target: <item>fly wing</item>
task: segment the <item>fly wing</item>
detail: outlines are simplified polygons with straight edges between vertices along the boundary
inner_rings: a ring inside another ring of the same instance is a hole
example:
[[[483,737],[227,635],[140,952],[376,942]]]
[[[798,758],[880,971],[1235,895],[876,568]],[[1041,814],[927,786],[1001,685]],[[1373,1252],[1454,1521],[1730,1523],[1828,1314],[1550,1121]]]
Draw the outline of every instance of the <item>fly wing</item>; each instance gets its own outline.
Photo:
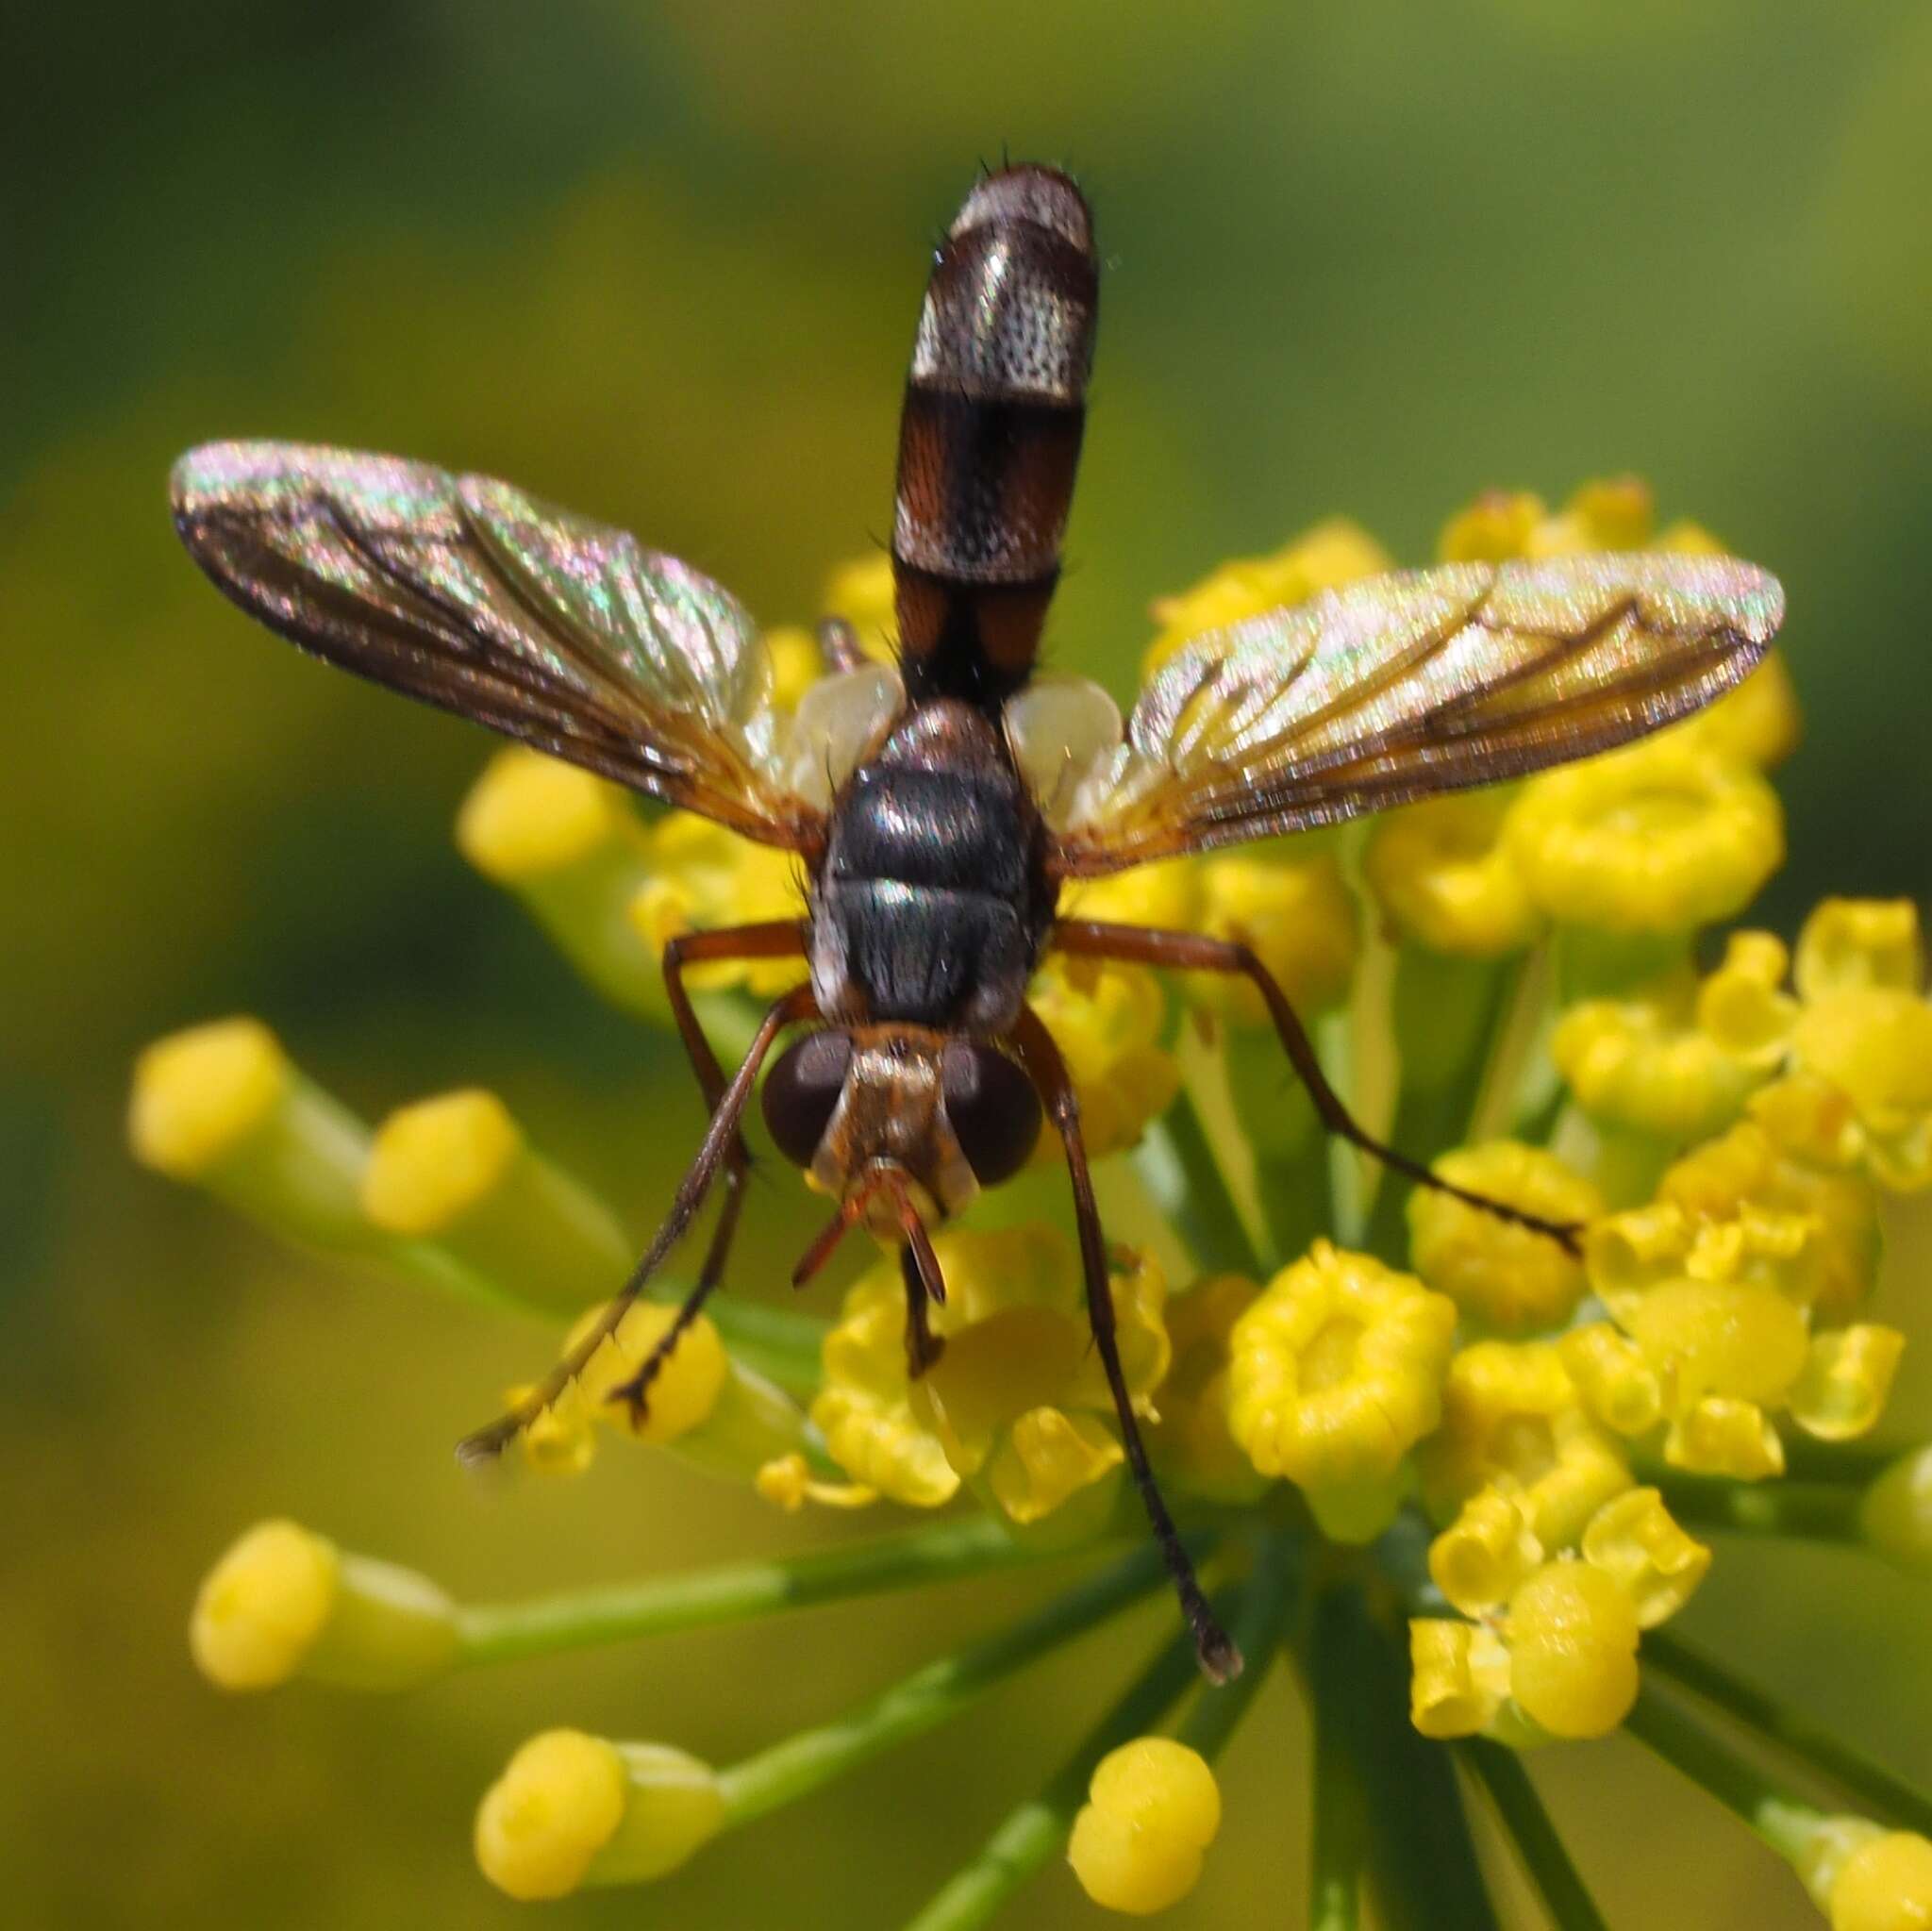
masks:
[[[1152,859],[1324,824],[1443,791],[1503,780],[1613,747],[1692,712],[1741,679],[1761,658],[1783,617],[1783,591],[1770,574],[1740,559],[1635,552],[1441,567],[1373,578],[1195,640],[1166,663],[1142,691],[1121,745],[1095,765],[1060,818],[1051,863],[1059,877],[1095,876]]]
[[[192,450],[176,464],[171,485],[176,527],[196,561],[231,600],[308,652],[409,695],[467,717],[658,799],[699,812],[756,840],[803,850],[819,842],[823,817],[784,783],[765,651],[744,611],[726,591],[678,559],[642,548],[632,536],[539,503],[508,484],[378,455],[276,442],[218,442]]]

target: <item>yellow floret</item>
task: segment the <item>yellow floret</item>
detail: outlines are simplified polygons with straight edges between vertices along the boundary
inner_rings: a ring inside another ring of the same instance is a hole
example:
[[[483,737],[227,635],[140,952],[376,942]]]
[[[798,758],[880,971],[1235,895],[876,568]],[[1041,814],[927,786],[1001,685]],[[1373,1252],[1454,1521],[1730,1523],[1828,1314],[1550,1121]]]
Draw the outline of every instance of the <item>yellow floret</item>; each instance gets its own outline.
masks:
[[[1428,1286],[1449,1296],[1465,1315],[1504,1331],[1557,1326],[1566,1321],[1587,1288],[1582,1264],[1548,1236],[1512,1224],[1441,1192],[1418,1187],[1407,1200],[1411,1266]],[[1501,1140],[1450,1152],[1432,1163],[1432,1170],[1445,1181],[1555,1223],[1584,1223],[1601,1214],[1605,1205],[1597,1188],[1552,1153],[1515,1141]]]
[[[1715,1132],[1737,1116],[1759,1075],[1696,1022],[1697,984],[1687,970],[1651,982],[1621,997],[1585,999],[1565,1007],[1551,1038],[1551,1057],[1582,1108],[1595,1120],[1678,1143]]]
[[[1441,1740],[1480,1734],[1496,1719],[1509,1694],[1510,1659],[1500,1638],[1486,1625],[1441,1619],[1415,1619],[1409,1623],[1411,1664],[1410,1711],[1413,1726],[1423,1735]]]
[[[578,1730],[557,1729],[535,1736],[521,1747],[480,1803],[475,1825],[475,1854],[484,1875],[501,1890],[521,1901],[559,1898],[579,1889],[595,1853],[614,1835],[623,1818],[626,1793],[623,1761],[614,1744]]]
[[[1882,1417],[1907,1339],[1896,1329],[1875,1324],[1859,1323],[1813,1335],[1805,1368],[1790,1395],[1790,1411],[1797,1424],[1817,1439],[1834,1441],[1850,1440],[1870,1432]]]
[[[1516,1588],[1543,1562],[1545,1551],[1531,1527],[1520,1490],[1499,1484],[1479,1491],[1466,1502],[1454,1522],[1432,1540],[1427,1557],[1430,1576],[1453,1606],[1473,1617],[1507,1600]]]
[[[1148,1444],[1165,1480],[1187,1491],[1227,1502],[1253,1501],[1267,1486],[1232,1436],[1228,1414],[1232,1333],[1237,1322],[1259,1294],[1259,1287],[1241,1275],[1228,1274],[1204,1280],[1168,1300],[1164,1308],[1174,1364],[1157,1393],[1159,1419]]]
[[[1699,1473],[1724,1476],[1740,1481],[1760,1481],[1782,1473],[1786,1463],[1783,1447],[1774,1426],[1759,1405],[1739,1397],[1706,1396],[1675,1415],[1664,1440],[1664,1456],[1668,1464]]]
[[[1345,994],[1360,951],[1360,908],[1332,854],[1296,860],[1246,853],[1197,861],[1196,881],[1199,897],[1194,928],[1209,937],[1248,944],[1273,974],[1297,1013],[1306,1017],[1332,1006]],[[1270,1024],[1260,994],[1247,980],[1231,974],[1193,974],[1188,979],[1189,999],[1249,1025]]]
[[[1546,1552],[1570,1547],[1602,1504],[1632,1485],[1628,1466],[1615,1439],[1586,1411],[1557,1348],[1550,1343],[1480,1341],[1457,1352],[1443,1387],[1441,1425],[1422,1447],[1419,1461],[1425,1499],[1438,1520],[1448,1519],[1464,1501],[1493,1483],[1503,1482],[1518,1494],[1530,1529]]]
[[[522,747],[501,751],[491,758],[465,798],[457,819],[456,837],[460,853],[480,872],[500,884],[515,884],[583,860],[607,841],[633,834],[636,823],[618,790],[576,766]]]
[[[1384,1527],[1400,1495],[1393,1486],[1408,1450],[1436,1425],[1455,1323],[1454,1304],[1368,1256],[1345,1253],[1319,1240],[1306,1257],[1278,1273],[1232,1330],[1229,1426],[1261,1474],[1287,1477],[1302,1488],[1329,1533],[1363,1540]]]
[[[1096,1768],[1090,1785],[1089,1801],[1074,1820],[1067,1858],[1089,1897],[1106,1908],[1140,1916],[1164,1909],[1190,1892],[1198,1879],[1205,1851],[1220,1829],[1220,1792],[1212,1772],[1201,1755],[1182,1743],[1160,1737],[1142,1737],[1111,1752]]]
[[[1803,1309],[1770,1289],[1729,1281],[1688,1279],[1660,1283],[1635,1299],[1619,1319],[1666,1383],[1667,1403],[1676,1410],[1712,1394],[1759,1403],[1779,1403],[1805,1368],[1808,1340]]]
[[[610,1398],[619,1386],[631,1378],[673,1324],[676,1309],[641,1300],[634,1303],[585,1367],[576,1384],[592,1411],[649,1442],[663,1443],[676,1440],[708,1421],[717,1404],[729,1373],[729,1360],[714,1324],[702,1314],[688,1325],[650,1383],[642,1418],[633,1416],[628,1402]],[[602,1307],[588,1311],[566,1339],[565,1354],[603,1313]]]
[[[1437,556],[1441,562],[1476,561],[1500,561],[1525,555],[1536,531],[1549,514],[1543,499],[1531,491],[1485,491],[1445,524],[1438,538]]]
[[[771,666],[773,703],[785,710],[794,710],[806,691],[825,674],[826,667],[816,636],[803,626],[778,626],[764,632],[760,640]]]
[[[467,1090],[415,1103],[391,1113],[375,1134],[361,1189],[362,1208],[376,1225],[404,1236],[421,1237],[438,1233],[464,1215],[494,1189],[523,1145],[522,1134],[501,1099],[485,1090]]]
[[[1283,606],[1299,603],[1320,591],[1384,572],[1392,566],[1388,554],[1360,527],[1345,518],[1335,518],[1309,528],[1271,556],[1227,561],[1183,592],[1157,602],[1152,614],[1162,628],[1143,659],[1143,674],[1149,674],[1192,638]]]
[[[1177,1063],[1160,1043],[1166,1029],[1166,997],[1158,975],[1141,967],[1079,960],[1062,955],[1050,958],[1034,981],[1029,999],[1064,1056],[1080,1101],[1082,1127],[1090,1157],[1097,1159],[1136,1145],[1149,1124],[1173,1102],[1182,1080]],[[1043,1130],[1033,1153],[1036,1165],[1056,1165],[1064,1157],[1057,1134]]]
[[[1552,1735],[1566,1738],[1596,1738],[1618,1727],[1637,1694],[1639,1623],[1630,1598],[1608,1574],[1581,1562],[1550,1562],[1523,1584],[1510,1599],[1505,1637],[1509,1650],[1511,1696],[1528,1716]]]
[[[1657,1489],[1631,1489],[1607,1503],[1589,1523],[1582,1539],[1584,1559],[1611,1577],[1631,1600],[1641,1628],[1654,1628],[1676,1613],[1697,1588],[1712,1560],[1710,1549],[1690,1538],[1670,1514]]]
[[[891,557],[881,550],[841,564],[831,572],[822,591],[821,606],[824,615],[841,618],[851,624],[865,654],[879,662],[891,662],[897,636],[894,576]]]
[[[333,1544],[290,1521],[274,1519],[250,1529],[223,1556],[201,1585],[191,1620],[191,1648],[197,1666],[211,1682],[225,1690],[258,1690],[275,1686],[293,1676],[319,1638],[336,1605],[341,1562]]]
[[[1634,1437],[1647,1433],[1662,1417],[1663,1398],[1660,1378],[1638,1346],[1608,1322],[1593,1322],[1569,1331],[1557,1340],[1559,1355],[1588,1409],[1595,1419],[1620,1436]]]
[[[1783,820],[1776,796],[1757,773],[1697,745],[1666,736],[1533,778],[1511,805],[1505,837],[1535,901],[1557,923],[1617,935],[1679,935],[1736,913],[1757,891],[1783,857]]]
[[[627,918],[638,938],[655,959],[672,939],[694,930],[797,918],[803,904],[795,857],[774,846],[753,842],[692,814],[679,811],[650,826],[645,860],[648,877],[630,902]],[[741,985],[759,996],[772,996],[797,982],[805,973],[804,962],[795,957],[712,961],[690,968],[685,981],[692,990],[716,990]]]
[[[257,1019],[234,1018],[192,1028],[164,1038],[144,1049],[136,1061],[128,1125],[132,1150],[142,1163],[179,1179],[198,1179],[268,1120],[288,1089],[292,1071],[275,1035]]]
[[[1916,1833],[1887,1830],[1861,1818],[1844,1816],[1821,1819],[1798,1859],[1800,1873],[1818,1906],[1828,1913],[1832,1931],[1925,1931],[1932,1926],[1932,1841]]]
[[[1363,875],[1397,938],[1449,956],[1492,959],[1523,949],[1541,933],[1544,922],[1501,838],[1507,799],[1494,791],[1452,794],[1382,815],[1374,821],[1362,860]]]
[[[881,1262],[849,1290],[841,1316],[824,1344],[824,1381],[811,1409],[832,1457],[858,1482],[914,1507],[939,1507],[970,1478],[1012,1520],[1033,1521],[1099,1485],[1119,1462],[1111,1436],[1111,1399],[1088,1329],[1079,1260],[1059,1230],[1044,1225],[981,1231],[952,1226],[934,1237],[948,1300],[931,1312],[933,1331],[946,1342],[942,1356],[918,1383],[907,1380],[904,1290],[896,1261]],[[1141,1255],[1110,1280],[1124,1370],[1134,1399],[1145,1404],[1168,1371],[1170,1357],[1162,1315],[1165,1281],[1151,1257]]]

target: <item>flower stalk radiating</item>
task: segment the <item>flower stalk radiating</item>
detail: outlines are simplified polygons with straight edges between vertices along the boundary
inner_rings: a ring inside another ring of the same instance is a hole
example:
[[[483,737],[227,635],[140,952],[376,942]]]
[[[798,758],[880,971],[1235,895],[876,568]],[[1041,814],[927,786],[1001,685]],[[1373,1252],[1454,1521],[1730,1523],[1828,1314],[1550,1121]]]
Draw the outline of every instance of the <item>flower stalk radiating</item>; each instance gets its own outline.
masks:
[[[1326,1141],[1243,988],[1061,958],[1032,990],[1078,1085],[1114,1251],[1110,1284],[1128,1389],[1178,1519],[1248,1670],[1209,1689],[1177,1634],[911,1921],[918,1931],[965,1931],[1059,1854],[1097,1904],[1141,1914],[1185,1896],[1242,1790],[1221,1790],[1211,1766],[1278,1660],[1296,1671],[1312,1721],[1309,1924],[1346,1931],[1370,1895],[1385,1925],[1495,1923],[1456,1763],[1564,1931],[1603,1923],[1535,1790],[1532,1752],[1625,1731],[1735,1812],[1840,1931],[1932,1923],[1932,1800],[1667,1624],[1694,1594],[1721,1543],[1828,1541],[1932,1573],[1932,1452],[1874,1449],[1904,1340],[1879,1268],[1883,1197],[1932,1182],[1932,1009],[1909,905],[1827,899],[1794,938],[1708,929],[1743,910],[1783,854],[1783,817],[1767,774],[1797,733],[1790,685],[1776,658],[1707,714],[1614,756],[1274,848],[1155,866],[1069,893],[1074,916],[1187,927],[1252,946],[1297,1002],[1338,1088],[1446,1180],[1546,1219],[1586,1224],[1578,1254],[1440,1193],[1410,1190]],[[641,1423],[610,1399],[665,1331],[678,1287],[655,1288],[524,1438],[530,1466],[568,1476],[598,1453],[666,1451],[784,1507],[954,1512],[812,1556],[478,1605],[284,1521],[251,1529],[209,1573],[192,1615],[195,1659],[224,1688],[258,1691],[293,1677],[399,1690],[446,1673],[1093,1553],[1094,1572],[1026,1616],[740,1763],[716,1767],[684,1745],[535,1727],[478,1809],[475,1854],[491,1881],[520,1898],[648,1881],[952,1715],[1155,1590],[1066,1233],[1012,1209],[942,1232],[938,1362],[908,1374],[897,1264],[866,1273],[827,1317],[741,1292],[714,1298],[667,1358]],[[232,1019],[158,1042],[138,1064],[130,1125],[136,1155],[298,1242],[565,1329],[628,1271],[634,1245],[616,1214],[480,1090],[413,1101],[371,1129],[307,1077],[258,1021]],[[524,903],[589,981],[645,1022],[669,1024],[654,953],[680,932],[789,913],[795,885],[772,854],[689,820],[645,820],[599,781],[521,750],[492,759],[459,813],[463,855]],[[1444,559],[1713,543],[1688,524],[1656,536],[1641,485],[1591,484],[1555,512],[1531,496],[1484,496],[1444,528]],[[1160,604],[1156,659],[1196,632],[1387,567],[1372,539],[1338,521]],[[708,967],[692,979],[704,1023],[728,1055],[797,964]],[[891,627],[885,559],[840,571],[825,601],[874,650]],[[809,634],[772,635],[778,689],[794,704],[810,685]],[[1849,1806],[1805,1802],[1776,1766]]]

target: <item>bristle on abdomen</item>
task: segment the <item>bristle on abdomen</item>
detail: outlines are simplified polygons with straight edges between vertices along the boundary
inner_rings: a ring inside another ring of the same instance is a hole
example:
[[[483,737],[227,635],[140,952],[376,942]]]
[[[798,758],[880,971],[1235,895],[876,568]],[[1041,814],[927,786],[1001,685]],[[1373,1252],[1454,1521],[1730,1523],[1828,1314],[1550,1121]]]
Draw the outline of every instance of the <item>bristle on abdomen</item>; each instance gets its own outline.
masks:
[[[898,618],[908,687],[915,697],[948,695],[992,707],[1026,680],[1059,569],[1060,547],[1077,465],[1097,308],[1098,272],[1088,208],[1073,181],[1054,170],[1024,165],[986,176],[971,191],[938,255],[922,310],[903,409],[893,545]]]

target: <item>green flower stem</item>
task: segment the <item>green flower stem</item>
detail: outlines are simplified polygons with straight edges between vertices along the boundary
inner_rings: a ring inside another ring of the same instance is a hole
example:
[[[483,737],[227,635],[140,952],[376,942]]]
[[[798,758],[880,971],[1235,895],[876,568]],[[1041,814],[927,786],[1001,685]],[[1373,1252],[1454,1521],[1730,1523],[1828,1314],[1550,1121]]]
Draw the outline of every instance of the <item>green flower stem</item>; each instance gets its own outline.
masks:
[[[1553,1024],[1556,968],[1550,945],[1539,944],[1516,960],[1507,999],[1497,1018],[1490,1059],[1468,1124],[1467,1138],[1472,1143],[1506,1136],[1542,1144],[1564,1090],[1547,1048]]]
[[[1859,1520],[1862,1490],[1834,1483],[1784,1481],[1752,1485],[1659,1471],[1653,1475],[1674,1515],[1682,1523],[1715,1531],[1856,1545],[1863,1541]]]
[[[739,1824],[807,1795],[872,1758],[955,1716],[1008,1676],[1103,1622],[1158,1584],[1164,1575],[1158,1550],[1150,1544],[1023,1621],[980,1643],[934,1661],[830,1723],[800,1733],[718,1773],[728,1822]]]
[[[1794,1862],[1803,1856],[1821,1813],[1794,1800],[1786,1790],[1705,1726],[1697,1718],[1644,1684],[1624,1727],[1660,1758],[1724,1805],[1780,1856]]]
[[[1152,1729],[1198,1674],[1192,1642],[1185,1634],[1166,1644],[1147,1669],[1083,1740],[1040,1791],[1007,1815],[973,1859],[959,1870],[907,1925],[905,1931],[974,1931],[990,1923],[1003,1906],[1041,1867],[1063,1849],[1076,1813],[1085,1802],[1094,1767],[1111,1751]],[[1229,1605],[1217,1600],[1216,1613],[1225,1615]]]
[[[1368,1804],[1345,1729],[1350,1720],[1345,1689],[1323,1665],[1311,1627],[1302,1637],[1301,1660],[1312,1736],[1308,1931],[1357,1931],[1360,1917],[1363,1881],[1368,1856]]]
[[[1261,1273],[1260,1257],[1227,1187],[1191,1096],[1184,1091],[1161,1119],[1150,1124],[1132,1157],[1132,1169],[1157,1208],[1174,1228],[1197,1266],[1208,1272],[1231,1269],[1257,1279]]]
[[[1405,946],[1396,955],[1391,1014],[1402,1077],[1399,1102],[1389,1142],[1412,1157],[1427,1161],[1463,1141],[1519,970],[1514,962],[1454,957]],[[1367,1241],[1371,1251],[1396,1264],[1407,1252],[1407,1187],[1385,1184],[1378,1187]]]
[[[1756,1735],[1786,1752],[1798,1762],[1902,1826],[1932,1837],[1932,1797],[1885,1770],[1809,1719],[1739,1678],[1723,1666],[1659,1630],[1644,1636],[1643,1663],[1676,1686],[1703,1697]]]
[[[1589,1893],[1516,1752],[1480,1738],[1458,1746],[1458,1754],[1483,1788],[1557,1931],[1607,1931],[1607,1923]]]
[[[787,1559],[734,1564],[675,1575],[557,1593],[522,1602],[464,1606],[458,1612],[459,1663],[489,1664],[722,1623],[1049,1560],[1061,1552],[1018,1540],[991,1517],[941,1523]]]
[[[1328,1214],[1322,1224],[1341,1246],[1358,1248],[1364,1239],[1369,1189],[1389,1175],[1370,1173],[1367,1157],[1338,1135],[1327,1135],[1325,1147],[1329,1202]],[[1347,1101],[1353,1113],[1360,1119],[1360,1094],[1356,1090],[1357,1057],[1355,1019],[1345,1008],[1320,1017],[1311,1029],[1320,1062],[1333,1089]]]
[[[1324,1722],[1349,1756],[1366,1802],[1368,1860],[1380,1923],[1387,1931],[1498,1931],[1498,1921],[1484,1884],[1448,1750],[1418,1734],[1408,1720],[1407,1662],[1390,1631],[1375,1619],[1360,1589],[1347,1584],[1329,1590],[1316,1605],[1309,1666],[1311,1699],[1318,1705],[1318,1733]]]
[[[1252,1259],[1255,1277],[1264,1278],[1283,1263],[1262,1206],[1257,1159],[1251,1140],[1238,1113],[1224,1053],[1191,1018],[1184,1018],[1174,1046],[1183,1077],[1183,1091],[1164,1117],[1188,1181],[1188,1196],[1179,1203],[1178,1225],[1201,1260],[1209,1267],[1237,1265],[1236,1256]]]
[[[1296,1258],[1327,1225],[1330,1208],[1328,1163],[1313,1104],[1284,1060],[1271,1033],[1224,1024],[1221,1036],[1222,1059],[1238,1131],[1252,1153],[1257,1202],[1277,1265]]]

